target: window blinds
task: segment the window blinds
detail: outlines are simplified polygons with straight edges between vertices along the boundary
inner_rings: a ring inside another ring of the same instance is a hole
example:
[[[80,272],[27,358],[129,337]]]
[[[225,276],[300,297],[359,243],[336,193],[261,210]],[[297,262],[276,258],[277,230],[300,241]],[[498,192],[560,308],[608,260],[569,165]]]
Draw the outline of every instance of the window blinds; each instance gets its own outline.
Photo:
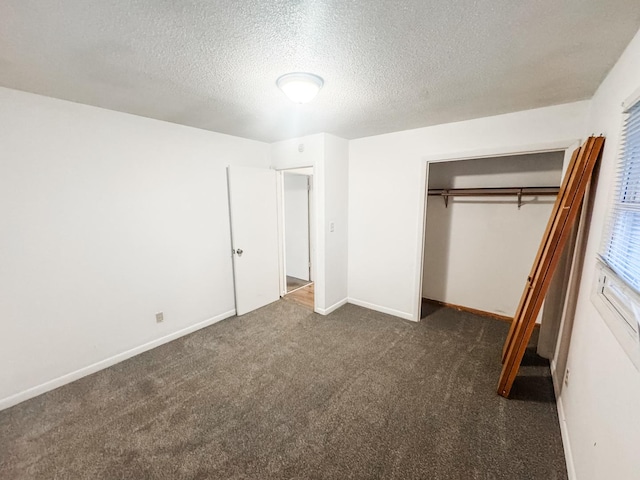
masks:
[[[602,259],[622,280],[638,293],[640,293],[640,100],[627,111],[622,133],[620,158],[616,178],[616,187],[614,199],[609,218],[608,228],[601,254]]]

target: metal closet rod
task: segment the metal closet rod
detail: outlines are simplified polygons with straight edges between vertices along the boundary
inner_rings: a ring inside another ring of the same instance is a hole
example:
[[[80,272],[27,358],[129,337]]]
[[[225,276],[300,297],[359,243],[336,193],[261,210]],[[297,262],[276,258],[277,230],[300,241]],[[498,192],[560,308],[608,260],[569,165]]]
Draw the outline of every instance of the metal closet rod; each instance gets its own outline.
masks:
[[[522,207],[522,196],[556,196],[559,192],[561,187],[498,187],[476,188],[440,189],[428,189],[428,195],[435,196],[439,196],[443,197],[445,203],[445,207],[448,207],[448,198],[454,196],[472,196],[476,197],[483,196],[517,196],[518,200],[518,208]]]

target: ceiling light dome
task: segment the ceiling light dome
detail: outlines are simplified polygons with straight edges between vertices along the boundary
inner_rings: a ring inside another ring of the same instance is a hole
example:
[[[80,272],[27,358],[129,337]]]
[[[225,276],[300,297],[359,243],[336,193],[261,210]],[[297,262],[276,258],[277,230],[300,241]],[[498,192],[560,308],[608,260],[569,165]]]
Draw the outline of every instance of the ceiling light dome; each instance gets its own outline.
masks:
[[[285,94],[289,98],[293,101],[300,104],[309,102],[314,98],[322,87],[324,83],[323,79],[316,75],[308,73],[297,72],[283,75],[277,79],[276,84]]]

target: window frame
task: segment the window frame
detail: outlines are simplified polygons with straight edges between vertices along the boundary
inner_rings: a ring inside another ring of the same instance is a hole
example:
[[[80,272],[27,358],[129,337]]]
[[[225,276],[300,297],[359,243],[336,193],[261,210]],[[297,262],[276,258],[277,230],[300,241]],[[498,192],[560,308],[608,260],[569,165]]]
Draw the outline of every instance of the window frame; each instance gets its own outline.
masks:
[[[624,186],[617,183],[625,181],[624,177],[620,178],[616,176],[613,192],[611,196],[606,218],[607,226],[603,234],[601,247],[597,258],[596,275],[591,300],[620,344],[636,368],[640,371],[640,294],[635,286],[612,269],[606,261],[607,255],[615,241],[615,231],[619,232],[618,241],[625,238],[619,233],[625,229],[632,229],[636,222],[640,222],[640,216],[632,216],[631,225],[624,224],[621,228],[617,223],[627,210],[619,207],[625,203],[626,192]],[[622,104],[622,115],[621,136],[619,140],[619,152],[616,159],[616,172],[627,159],[625,155],[626,139],[622,134],[629,120],[630,109],[640,106],[640,88]],[[640,117],[640,109],[633,113]]]

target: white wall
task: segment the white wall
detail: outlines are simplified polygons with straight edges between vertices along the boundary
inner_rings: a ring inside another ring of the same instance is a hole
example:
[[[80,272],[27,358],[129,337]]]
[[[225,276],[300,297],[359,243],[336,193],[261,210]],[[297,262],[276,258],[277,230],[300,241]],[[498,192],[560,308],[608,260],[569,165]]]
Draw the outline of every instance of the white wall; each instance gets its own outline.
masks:
[[[447,208],[443,199],[431,196],[428,201],[425,240],[425,253],[422,292],[423,297],[451,304],[464,306],[501,315],[514,316],[528,275],[554,203],[555,197],[523,197],[523,205],[518,210],[517,197],[451,197]],[[430,189],[545,186],[560,186],[564,151],[548,153],[434,163],[429,166],[428,184]]]
[[[286,275],[305,280],[309,280],[309,205],[308,186],[309,176],[284,172],[284,208],[286,268]]]
[[[628,480],[640,478],[640,456],[637,449],[640,444],[640,375],[624,352],[590,300],[594,279],[594,267],[609,204],[613,194],[614,178],[622,117],[621,102],[640,87],[640,33],[638,33],[593,97],[586,133],[603,134],[606,138],[604,152],[601,164],[583,268],[567,366],[570,371],[568,386],[564,387],[560,395],[559,404],[565,415],[569,442],[568,454],[572,457],[577,479],[584,480],[609,478]]]
[[[324,223],[326,256],[325,271],[326,288],[325,299],[326,311],[332,311],[347,302],[348,294],[348,263],[347,259],[348,251],[348,177],[349,173],[348,166],[349,156],[348,141],[332,135],[325,134],[324,188]]]
[[[228,164],[268,167],[270,150],[266,144],[2,88],[0,88],[0,229],[0,409],[86,374],[178,335],[234,313],[230,235],[225,168]],[[156,324],[155,312],[164,311],[164,323]]]
[[[308,167],[313,167],[323,161],[324,157],[324,134],[316,134],[278,142],[271,144],[271,157],[272,167],[278,170],[293,169]]]
[[[349,151],[349,301],[408,319],[419,319],[419,302],[424,199],[421,195],[425,185],[426,157],[450,156],[455,153],[468,152],[468,157],[482,151],[488,152],[497,150],[516,153],[531,150],[533,145],[563,143],[583,137],[589,102],[578,102],[569,104],[370,137],[351,141]]]
[[[348,141],[328,134],[316,134],[271,144],[272,166],[277,169],[286,169],[313,166],[314,170],[312,188],[315,205],[315,229],[312,229],[315,236],[311,241],[315,246],[315,258],[311,261],[314,265],[315,299],[315,311],[322,314],[327,314],[347,302],[347,213],[348,193]],[[334,232],[330,231],[332,222]]]

